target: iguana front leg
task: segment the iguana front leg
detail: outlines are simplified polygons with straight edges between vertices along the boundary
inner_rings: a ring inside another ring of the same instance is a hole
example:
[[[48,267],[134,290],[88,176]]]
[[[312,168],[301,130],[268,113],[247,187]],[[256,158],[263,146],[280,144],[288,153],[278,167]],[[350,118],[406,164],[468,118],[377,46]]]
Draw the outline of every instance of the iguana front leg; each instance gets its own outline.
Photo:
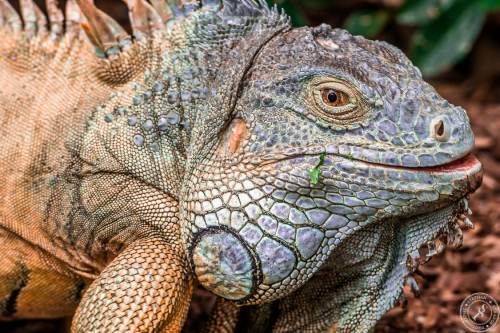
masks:
[[[127,332],[180,332],[182,328],[190,303],[193,287],[193,281],[189,273],[188,264],[178,240],[173,238],[153,237],[136,241],[123,252],[117,256],[92,284],[85,293],[75,315],[72,326],[72,332],[90,333]]]

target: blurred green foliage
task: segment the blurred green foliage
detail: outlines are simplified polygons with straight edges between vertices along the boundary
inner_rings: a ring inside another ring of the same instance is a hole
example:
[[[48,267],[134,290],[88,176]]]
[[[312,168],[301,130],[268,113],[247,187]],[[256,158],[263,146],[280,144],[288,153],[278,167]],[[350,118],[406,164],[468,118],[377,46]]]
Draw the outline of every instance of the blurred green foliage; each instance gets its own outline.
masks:
[[[358,6],[349,13],[343,24],[344,28],[357,35],[362,35],[368,38],[373,38],[382,33],[393,24],[412,27],[412,34],[407,53],[412,60],[421,70],[425,76],[433,76],[443,72],[462,59],[469,53],[482,28],[487,13],[493,11],[500,10],[500,0],[402,0],[400,6],[392,7],[386,7],[382,3],[378,6],[370,5],[365,8]],[[276,3],[290,15],[294,26],[302,26],[311,23],[307,15],[319,11],[335,9],[337,3],[343,2],[345,9],[345,1],[341,0],[267,0],[271,3]]]

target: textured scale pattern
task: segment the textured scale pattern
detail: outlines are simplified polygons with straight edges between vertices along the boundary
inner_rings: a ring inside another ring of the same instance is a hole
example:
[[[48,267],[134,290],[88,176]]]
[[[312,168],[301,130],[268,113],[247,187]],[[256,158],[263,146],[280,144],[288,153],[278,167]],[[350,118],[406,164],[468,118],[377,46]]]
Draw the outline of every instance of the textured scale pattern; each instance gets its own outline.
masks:
[[[263,333],[370,332],[379,318],[396,304],[404,302],[402,290],[405,283],[418,293],[418,286],[412,276],[417,267],[448,246],[459,247],[463,229],[472,227],[467,198],[481,183],[481,164],[470,154],[474,140],[465,109],[452,105],[437,94],[400,50],[386,43],[368,40],[328,26],[292,29],[287,15],[259,0],[150,0],[126,0],[133,32],[132,36],[89,0],[69,0],[63,13],[55,0],[46,0],[47,16],[30,0],[21,1],[21,16],[4,0],[0,3],[0,163],[0,319],[74,317],[70,332],[181,332],[195,288],[205,288],[219,297],[203,332],[258,332]]]
[[[175,332],[181,330],[189,305],[189,300],[193,287],[192,283],[187,279],[188,271],[182,264],[183,260],[180,247],[166,245],[166,243],[176,243],[177,239],[157,239],[153,238],[131,244],[126,250],[113,260],[92,284],[82,300],[73,322],[75,331],[90,332]]]

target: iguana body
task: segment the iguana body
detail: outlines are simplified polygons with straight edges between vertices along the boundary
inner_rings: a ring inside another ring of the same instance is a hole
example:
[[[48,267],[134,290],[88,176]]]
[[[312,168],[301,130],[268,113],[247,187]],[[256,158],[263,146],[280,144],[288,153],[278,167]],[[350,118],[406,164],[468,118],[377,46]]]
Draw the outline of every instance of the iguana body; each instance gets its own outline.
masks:
[[[0,317],[5,319],[67,316],[77,308],[72,332],[178,332],[182,327],[196,280],[221,298],[206,331],[321,332],[336,327],[339,332],[369,332],[379,318],[400,299],[402,287],[419,261],[419,247],[438,245],[428,257],[443,249],[439,237],[458,246],[461,236],[457,221],[462,220],[468,225],[466,195],[479,186],[481,166],[469,153],[474,141],[466,113],[438,96],[400,51],[384,43],[369,41],[329,27],[291,29],[286,16],[253,1],[194,1],[167,5],[154,0],[155,9],[143,1],[128,1],[135,38],[131,38],[113,21],[87,1],[79,1],[79,9],[71,0],[66,11],[66,31],[62,34],[62,15],[52,1],[48,1],[50,30],[44,29],[44,17],[30,1],[21,1],[24,25],[5,1],[1,0],[0,97],[2,148],[0,152]],[[235,305],[253,305],[240,314]]]

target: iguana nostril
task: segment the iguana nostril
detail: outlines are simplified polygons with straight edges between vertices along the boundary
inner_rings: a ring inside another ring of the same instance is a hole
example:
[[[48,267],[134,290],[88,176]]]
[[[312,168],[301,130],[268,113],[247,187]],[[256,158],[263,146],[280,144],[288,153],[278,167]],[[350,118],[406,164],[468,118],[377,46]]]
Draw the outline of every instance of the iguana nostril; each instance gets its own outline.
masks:
[[[448,140],[449,136],[449,130],[447,127],[446,122],[441,118],[437,118],[439,119],[434,119],[432,123],[431,124],[431,128],[432,134],[437,141],[441,141],[442,142]]]
[[[444,124],[442,120],[439,120],[436,125],[435,132],[437,137],[442,137],[444,134]]]

